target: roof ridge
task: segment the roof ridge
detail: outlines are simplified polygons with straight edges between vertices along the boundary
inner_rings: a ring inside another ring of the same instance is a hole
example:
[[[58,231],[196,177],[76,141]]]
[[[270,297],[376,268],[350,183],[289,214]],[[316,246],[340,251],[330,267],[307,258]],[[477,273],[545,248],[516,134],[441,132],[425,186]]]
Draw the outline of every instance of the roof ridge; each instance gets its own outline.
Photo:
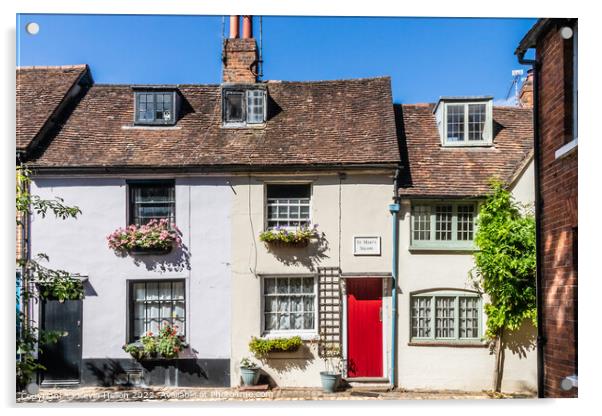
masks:
[[[88,67],[88,65],[86,64],[75,64],[71,65],[67,65],[45,66],[17,66],[16,69],[19,70],[35,70],[40,69],[38,70],[57,69],[84,69]]]

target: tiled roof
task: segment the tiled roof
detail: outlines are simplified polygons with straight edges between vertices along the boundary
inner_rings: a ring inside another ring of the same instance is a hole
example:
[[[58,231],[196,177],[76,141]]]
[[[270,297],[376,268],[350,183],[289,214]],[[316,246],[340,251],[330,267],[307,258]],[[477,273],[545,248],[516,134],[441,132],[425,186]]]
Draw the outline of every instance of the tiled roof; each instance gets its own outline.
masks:
[[[442,147],[431,103],[418,105],[395,105],[395,111],[400,137],[402,137],[401,149],[403,169],[399,192],[400,196],[417,197],[468,197],[481,196],[487,193],[489,178],[496,177],[507,182],[512,180],[518,171],[523,168],[531,156],[533,146],[532,109],[509,107],[494,107],[493,111],[494,133],[493,146],[468,148],[462,147]]]
[[[25,150],[36,137],[72,87],[87,69],[87,65],[73,65],[71,66],[54,66],[18,67],[16,73],[16,146],[17,150]]]
[[[268,119],[264,128],[222,128],[220,85],[182,85],[176,86],[183,99],[182,111],[176,126],[147,128],[132,125],[134,106],[132,85],[94,85],[88,91],[59,132],[42,147],[32,161],[34,167],[64,168],[141,167],[190,167],[277,166],[398,163],[399,159],[399,148],[397,140],[389,77],[364,79],[309,82],[268,82]]]

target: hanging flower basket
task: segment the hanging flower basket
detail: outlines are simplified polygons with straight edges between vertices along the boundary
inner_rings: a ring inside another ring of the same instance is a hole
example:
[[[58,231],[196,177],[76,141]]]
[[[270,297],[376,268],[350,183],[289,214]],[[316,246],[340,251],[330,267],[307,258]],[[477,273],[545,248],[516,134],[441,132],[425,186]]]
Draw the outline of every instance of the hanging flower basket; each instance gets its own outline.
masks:
[[[283,247],[302,248],[307,247],[311,239],[317,238],[319,234],[317,228],[317,223],[311,227],[306,226],[293,230],[287,229],[283,227],[277,227],[264,231],[260,234],[259,239],[268,245],[274,247]]]
[[[120,228],[116,230],[107,237],[109,247],[119,253],[140,254],[165,254],[170,253],[174,246],[181,246],[180,232],[175,224],[171,224],[165,219],[153,220],[146,224],[141,226],[131,225],[125,228]]]

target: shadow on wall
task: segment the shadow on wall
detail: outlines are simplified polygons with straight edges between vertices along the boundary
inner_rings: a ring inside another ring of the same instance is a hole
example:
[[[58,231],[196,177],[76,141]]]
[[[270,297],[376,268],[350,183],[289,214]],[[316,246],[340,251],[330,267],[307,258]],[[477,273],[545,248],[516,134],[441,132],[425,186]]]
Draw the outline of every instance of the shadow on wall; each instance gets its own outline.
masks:
[[[307,345],[302,345],[296,352],[286,352],[270,353],[269,356],[261,361],[264,366],[261,370],[260,375],[260,384],[268,384],[272,387],[276,387],[278,383],[271,377],[269,372],[272,371],[280,375],[292,371],[305,371],[308,367],[308,365],[314,361],[315,356]]]
[[[118,382],[126,372],[126,370],[118,360],[106,360],[98,365],[90,362],[86,363],[86,368],[96,380],[96,385],[104,387],[114,386],[119,384]]]
[[[302,266],[311,271],[316,271],[320,264],[329,257],[326,253],[329,248],[329,244],[323,232],[318,238],[309,242],[308,246],[304,248],[296,247],[277,246],[268,244],[266,245],[269,252],[274,255],[275,258],[286,266]]]
[[[525,320],[519,329],[515,331],[510,331],[505,333],[502,339],[501,360],[502,364],[499,369],[500,373],[498,389],[502,388],[504,377],[505,361],[506,355],[509,351],[512,355],[517,355],[519,359],[526,359],[528,353],[536,349],[537,332],[536,328],[530,320]],[[521,391],[533,391],[524,382]],[[496,343],[492,343],[490,347],[490,353],[494,354],[493,348]]]
[[[184,244],[166,255],[150,255],[134,256],[134,262],[136,266],[144,265],[148,271],[164,273],[169,272],[180,272],[191,269],[190,262],[190,253],[188,249]]]
[[[146,254],[121,252],[115,252],[115,255],[119,257],[124,257],[131,256],[136,266],[144,265],[147,271],[160,272],[158,273],[175,272],[180,272],[191,269],[190,260],[190,253],[188,249],[185,245],[182,245],[165,254],[157,253],[150,253]]]

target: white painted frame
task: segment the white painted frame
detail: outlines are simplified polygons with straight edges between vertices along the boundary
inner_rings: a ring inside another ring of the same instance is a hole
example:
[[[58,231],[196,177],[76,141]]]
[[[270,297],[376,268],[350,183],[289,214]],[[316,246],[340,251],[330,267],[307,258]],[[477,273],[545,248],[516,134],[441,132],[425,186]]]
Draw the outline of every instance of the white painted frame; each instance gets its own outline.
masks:
[[[314,195],[313,190],[314,184],[312,180],[277,180],[273,181],[263,181],[263,220],[262,231],[268,231],[268,220],[267,197],[267,189],[268,185],[309,185],[310,189],[309,214],[309,225],[313,224],[313,207]],[[296,227],[282,227],[290,231],[298,229]]]
[[[260,337],[268,339],[273,338],[299,336],[304,340],[314,340],[318,338],[319,324],[318,276],[315,274],[279,274],[269,275],[259,275],[260,279],[260,291],[259,295],[260,299]],[[264,293],[264,278],[277,278],[279,277],[284,278],[314,278],[314,330],[285,330],[267,331],[265,328],[264,313],[265,302]]]
[[[442,134],[441,141],[443,146],[448,147],[466,147],[491,146],[493,141],[493,122],[492,111],[493,109],[492,100],[473,100],[471,101],[447,101],[443,103],[442,128]],[[464,105],[464,141],[447,141],[447,113],[449,105]],[[483,133],[483,139],[478,141],[474,140],[468,140],[469,124],[468,109],[471,104],[486,104],[486,115]]]

